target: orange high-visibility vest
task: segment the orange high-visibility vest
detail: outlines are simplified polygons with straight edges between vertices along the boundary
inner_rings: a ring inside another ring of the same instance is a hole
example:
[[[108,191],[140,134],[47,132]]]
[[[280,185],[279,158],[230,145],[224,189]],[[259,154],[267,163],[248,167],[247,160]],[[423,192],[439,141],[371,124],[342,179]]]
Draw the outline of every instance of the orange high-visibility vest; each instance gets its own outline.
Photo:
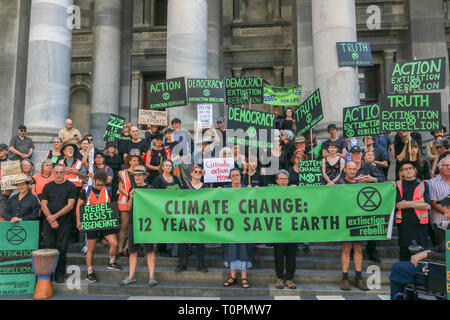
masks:
[[[416,187],[414,191],[413,197],[413,201],[417,201],[423,199],[425,191],[425,185],[423,181],[421,181]],[[419,220],[420,225],[421,224],[428,224],[429,222],[428,210],[414,209],[415,212]],[[395,220],[398,225],[402,222],[402,210],[400,209],[396,211]],[[398,181],[395,183],[399,190],[400,194],[400,195],[403,199],[403,190],[402,181]]]
[[[131,183],[128,170],[124,169],[119,172],[119,176],[120,180],[122,183],[123,189],[127,191],[128,193],[131,189]],[[126,195],[121,193],[119,195],[118,201],[118,205],[119,211],[128,211],[127,207],[127,203],[128,199]]]
[[[66,173],[65,175],[65,179],[73,183],[75,186],[80,187],[82,186],[82,180],[79,178],[77,174],[70,173]],[[80,170],[82,166],[82,162],[81,161],[77,159],[78,160],[74,161],[71,168],[74,168],[79,171]],[[59,164],[62,164],[66,169],[67,167],[64,162],[64,158],[59,161]]]
[[[93,191],[93,187],[92,186],[88,186],[84,188],[84,189],[86,193],[86,201],[85,205],[92,205],[105,203],[109,203],[110,199],[108,195],[108,190],[105,186],[101,189],[98,199],[97,197]]]
[[[55,180],[55,179],[52,173],[50,176],[45,178],[39,173],[36,174],[32,176],[35,181],[36,194],[39,195],[43,192],[44,186],[48,183]]]

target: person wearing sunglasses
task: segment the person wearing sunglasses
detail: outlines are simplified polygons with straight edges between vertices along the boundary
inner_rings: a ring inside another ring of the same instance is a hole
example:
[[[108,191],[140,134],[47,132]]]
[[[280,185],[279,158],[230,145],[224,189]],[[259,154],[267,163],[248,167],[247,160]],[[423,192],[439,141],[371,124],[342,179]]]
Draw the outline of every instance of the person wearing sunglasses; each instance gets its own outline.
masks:
[[[190,247],[195,247],[194,250],[197,256],[198,263],[197,270],[204,273],[209,272],[205,264],[205,244],[200,243],[196,244],[183,243],[179,245],[179,265],[176,267],[175,272],[181,272],[187,270]],[[191,181],[187,183],[187,188],[191,190],[198,189],[204,189],[209,187],[201,181],[204,172],[199,165],[194,165],[191,171]]]
[[[18,127],[18,135],[13,137],[10,142],[9,149],[9,154],[8,158],[13,161],[18,160],[29,159],[32,155],[35,147],[33,142],[31,138],[26,137],[27,129],[23,124]]]
[[[53,149],[49,150],[47,153],[45,157],[45,159],[50,159],[53,167],[54,166],[55,166],[57,162],[63,158],[64,156],[61,152],[60,150],[62,146],[62,139],[59,137],[55,137],[52,141],[52,143]]]

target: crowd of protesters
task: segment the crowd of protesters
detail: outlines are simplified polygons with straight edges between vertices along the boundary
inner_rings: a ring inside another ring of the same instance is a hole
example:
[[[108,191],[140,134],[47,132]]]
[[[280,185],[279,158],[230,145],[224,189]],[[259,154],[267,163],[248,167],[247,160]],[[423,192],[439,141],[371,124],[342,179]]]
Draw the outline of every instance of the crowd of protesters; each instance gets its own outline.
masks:
[[[347,139],[341,138],[336,125],[330,124],[327,129],[330,138],[320,141],[312,129],[306,136],[296,135],[296,125],[291,108],[286,108],[282,117],[280,108],[276,107],[276,128],[273,148],[260,153],[251,153],[244,147],[228,143],[225,118],[217,119],[217,128],[196,131],[193,138],[176,117],[168,128],[149,126],[143,139],[139,138],[139,128],[131,123],[125,123],[122,139],[115,143],[107,143],[104,151],[95,147],[91,135],[82,136],[68,118],[64,127],[52,141],[52,147],[45,156],[45,160],[34,168],[32,160],[34,145],[23,125],[18,128],[18,135],[12,138],[9,145],[0,144],[0,162],[20,160],[23,174],[16,182],[17,190],[3,190],[0,205],[0,220],[14,222],[25,220],[40,220],[42,237],[41,246],[45,248],[56,248],[61,252],[55,275],[55,282],[64,282],[66,254],[70,240],[86,242],[87,281],[98,282],[92,265],[94,250],[98,240],[110,246],[108,269],[121,270],[118,258],[129,256],[129,275],[119,284],[126,285],[134,283],[138,256],[146,255],[149,272],[149,286],[158,285],[154,275],[156,259],[155,252],[180,257],[175,273],[187,270],[190,247],[195,247],[199,271],[208,272],[205,260],[205,245],[184,243],[179,245],[151,244],[134,244],[132,218],[134,189],[166,189],[239,188],[273,186],[286,187],[299,185],[299,160],[322,160],[323,185],[331,185],[387,182],[390,165],[395,162],[395,183],[397,191],[395,222],[398,232],[400,252],[399,261],[409,261],[412,257],[407,247],[414,241],[427,250],[429,238],[435,246],[443,243],[445,235],[443,226],[449,221],[448,211],[438,202],[450,194],[450,168],[449,143],[445,136],[445,128],[431,133],[434,139],[423,148],[421,134],[414,132],[397,132],[394,140],[387,134]],[[121,224],[119,230],[96,232],[80,232],[80,205],[118,201]],[[258,258],[258,244],[225,244],[224,248],[224,265],[230,269],[230,277],[222,284],[227,287],[237,283],[237,271],[241,272],[241,287],[250,288],[247,273]],[[298,243],[278,243],[273,245],[275,258],[276,288],[296,288],[294,281]],[[352,256],[355,264],[354,286],[364,291],[369,290],[362,278],[363,242],[343,242],[341,255],[342,275],[341,290],[351,290],[348,272]],[[215,156],[234,158],[234,166],[229,175],[231,183],[206,184],[203,180],[203,158]],[[367,258],[377,263],[382,262],[376,251],[376,241],[366,241]],[[308,249],[309,243],[303,243],[304,248]]]

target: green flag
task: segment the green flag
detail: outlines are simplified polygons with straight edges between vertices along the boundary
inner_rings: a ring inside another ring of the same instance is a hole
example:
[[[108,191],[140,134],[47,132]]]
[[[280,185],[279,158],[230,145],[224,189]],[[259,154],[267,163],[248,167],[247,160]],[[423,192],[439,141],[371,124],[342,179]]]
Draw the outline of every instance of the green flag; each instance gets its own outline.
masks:
[[[271,86],[267,84],[264,84],[264,103],[266,104],[280,106],[299,106],[301,102],[302,85],[293,86],[289,87],[279,87]]]
[[[133,222],[135,243],[263,243],[345,241],[378,240],[388,239],[388,227],[395,203],[395,188],[393,183],[381,183],[379,184],[366,184],[331,186],[244,188],[236,188],[189,190],[154,190],[136,189],[134,197]]]

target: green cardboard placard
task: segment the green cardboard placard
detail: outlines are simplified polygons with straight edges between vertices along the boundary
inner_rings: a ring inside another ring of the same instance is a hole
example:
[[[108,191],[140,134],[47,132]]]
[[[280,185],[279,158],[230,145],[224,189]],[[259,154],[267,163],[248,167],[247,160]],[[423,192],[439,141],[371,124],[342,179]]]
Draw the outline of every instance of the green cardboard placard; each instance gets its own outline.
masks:
[[[121,139],[123,131],[125,120],[126,119],[122,117],[114,114],[110,114],[108,120],[104,136],[104,141],[109,142],[116,142],[116,141]]]
[[[264,84],[264,103],[266,104],[280,106],[297,106],[301,104],[302,85],[293,86],[289,87],[281,87],[271,86],[267,84]]]
[[[38,249],[39,225],[39,221],[23,221],[18,223],[0,222],[0,295],[33,294],[35,289],[35,282],[36,278],[32,268],[32,251]]]
[[[382,240],[388,239],[391,218],[395,203],[395,186],[391,183],[325,186],[244,188],[207,189],[195,190],[175,190],[137,189],[134,194],[133,213],[134,238],[136,243],[269,243]]]
[[[117,202],[111,203],[105,203],[92,205],[82,206],[80,208],[80,213],[81,231],[91,231],[106,230],[115,229],[119,228],[119,216]]]
[[[322,180],[323,176],[322,171],[322,161],[314,160],[300,160],[299,167],[299,186],[315,186],[322,185]]]
[[[376,135],[381,133],[380,124],[380,106],[377,104],[371,104],[367,105],[364,105],[352,107],[347,107],[343,109],[343,132],[344,138],[348,138],[369,135]]]

